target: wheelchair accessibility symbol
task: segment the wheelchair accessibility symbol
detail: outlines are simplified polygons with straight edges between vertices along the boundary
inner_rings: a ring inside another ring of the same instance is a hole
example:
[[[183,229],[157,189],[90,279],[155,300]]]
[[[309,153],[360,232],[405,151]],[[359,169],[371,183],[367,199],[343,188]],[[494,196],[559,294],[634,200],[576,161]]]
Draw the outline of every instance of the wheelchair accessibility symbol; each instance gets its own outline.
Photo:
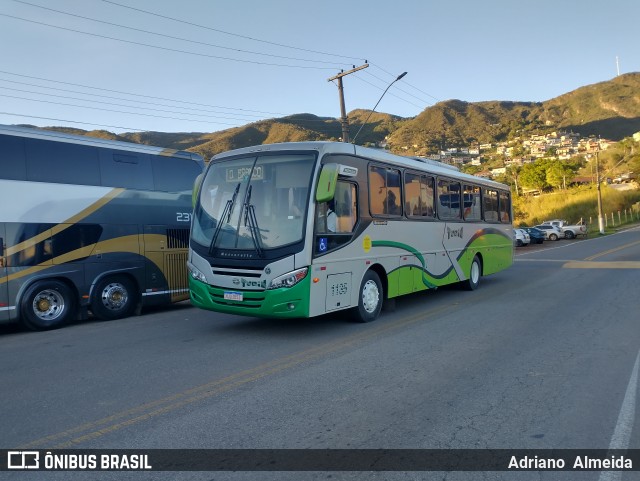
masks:
[[[328,248],[328,238],[322,237],[318,239],[318,251],[321,252],[325,252]]]

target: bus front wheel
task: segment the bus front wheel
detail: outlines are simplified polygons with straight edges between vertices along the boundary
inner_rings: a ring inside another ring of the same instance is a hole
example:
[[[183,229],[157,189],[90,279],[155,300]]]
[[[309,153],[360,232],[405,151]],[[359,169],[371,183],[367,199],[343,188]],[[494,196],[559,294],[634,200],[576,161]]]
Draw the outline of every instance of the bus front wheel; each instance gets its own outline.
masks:
[[[100,319],[105,320],[113,320],[126,317],[131,314],[135,303],[134,283],[124,276],[112,276],[100,280],[95,286],[91,303],[91,309],[94,315]]]
[[[360,322],[370,322],[377,318],[381,310],[383,302],[383,293],[382,284],[377,273],[370,269],[365,275],[360,286],[358,305],[355,311],[357,318]]]
[[[75,301],[72,293],[68,286],[61,281],[53,280],[43,280],[35,283],[28,288],[22,298],[21,307],[21,321],[29,330],[45,330],[59,328],[68,322],[71,318],[73,314]]]

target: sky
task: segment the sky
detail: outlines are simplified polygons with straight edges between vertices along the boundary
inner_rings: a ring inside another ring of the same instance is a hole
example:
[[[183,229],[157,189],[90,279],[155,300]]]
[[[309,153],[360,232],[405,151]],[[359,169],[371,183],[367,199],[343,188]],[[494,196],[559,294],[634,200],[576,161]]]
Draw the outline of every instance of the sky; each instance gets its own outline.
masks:
[[[184,132],[215,132],[265,119],[303,113],[340,118],[340,100],[335,75],[365,64],[369,66],[343,77],[346,110],[371,109],[379,102],[376,110],[407,118],[415,116],[440,101],[452,99],[474,102],[497,100],[542,102],[587,85],[609,80],[620,74],[640,71],[640,2],[636,0],[397,0],[392,2],[376,0],[268,0],[0,0],[0,124],[29,124],[39,126],[68,126],[87,130],[102,129],[117,133],[137,131]],[[394,82],[405,71],[408,75]]]

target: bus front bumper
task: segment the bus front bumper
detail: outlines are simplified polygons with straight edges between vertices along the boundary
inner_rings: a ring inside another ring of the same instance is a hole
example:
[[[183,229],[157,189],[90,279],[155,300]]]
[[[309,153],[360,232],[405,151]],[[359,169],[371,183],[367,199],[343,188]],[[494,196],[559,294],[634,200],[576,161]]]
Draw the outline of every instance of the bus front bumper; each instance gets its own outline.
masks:
[[[189,281],[190,296],[192,304],[198,308],[231,314],[270,318],[300,318],[309,317],[310,289],[310,276],[307,276],[293,287],[259,291],[251,290],[235,290],[215,287],[207,284],[190,276]],[[242,300],[225,299],[225,293],[241,294]]]

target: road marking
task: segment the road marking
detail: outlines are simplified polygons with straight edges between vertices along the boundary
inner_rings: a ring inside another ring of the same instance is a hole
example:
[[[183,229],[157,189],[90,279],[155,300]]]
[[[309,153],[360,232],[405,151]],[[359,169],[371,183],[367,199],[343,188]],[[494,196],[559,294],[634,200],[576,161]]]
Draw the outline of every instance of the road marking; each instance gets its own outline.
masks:
[[[581,261],[570,261],[563,265],[563,268],[584,269],[640,269],[640,261],[619,261],[603,262]]]
[[[637,387],[638,381],[638,373],[640,362],[640,352],[639,352],[634,365],[624,398],[613,435],[609,446],[609,450],[624,450],[628,449],[635,416]],[[600,473],[599,481],[619,481],[622,477],[622,471],[604,471]]]
[[[347,337],[289,355],[228,376],[140,406],[114,414],[110,416],[32,441],[22,446],[21,449],[35,448],[58,449],[76,448],[79,444],[170,412],[205,399],[210,398],[261,379],[287,370],[308,362],[319,359],[331,353],[345,349],[355,344],[364,342],[385,333],[394,331],[454,308],[458,306],[457,302],[418,313],[375,328],[365,332],[358,332]],[[53,446],[48,444],[55,442]]]
[[[590,261],[608,254],[614,253],[636,245],[640,244],[640,241],[636,241],[631,243],[614,248],[597,254],[587,258],[585,258],[586,261]]]

